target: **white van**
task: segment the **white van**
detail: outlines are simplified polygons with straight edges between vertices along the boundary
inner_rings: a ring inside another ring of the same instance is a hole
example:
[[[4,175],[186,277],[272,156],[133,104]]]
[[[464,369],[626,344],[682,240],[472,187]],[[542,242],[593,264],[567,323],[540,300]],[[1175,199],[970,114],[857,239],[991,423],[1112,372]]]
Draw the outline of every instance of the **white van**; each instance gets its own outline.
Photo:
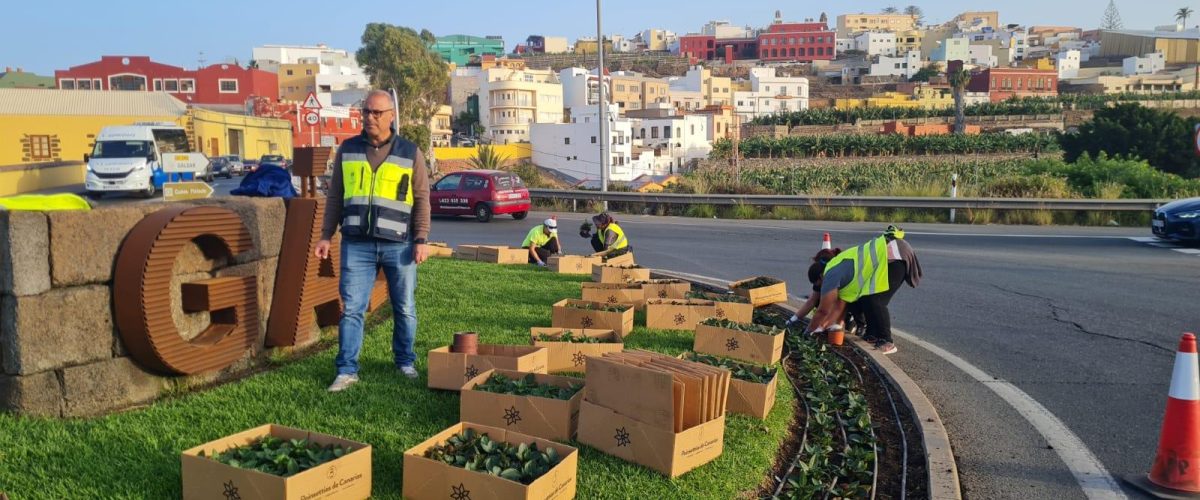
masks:
[[[163,172],[161,159],[165,154],[190,152],[191,148],[186,132],[182,127],[171,123],[138,123],[130,126],[109,126],[102,129],[96,139],[93,151],[90,155],[85,155],[86,169],[85,189],[88,197],[98,197],[107,192],[133,192],[147,198],[153,197],[162,186],[167,177]]]

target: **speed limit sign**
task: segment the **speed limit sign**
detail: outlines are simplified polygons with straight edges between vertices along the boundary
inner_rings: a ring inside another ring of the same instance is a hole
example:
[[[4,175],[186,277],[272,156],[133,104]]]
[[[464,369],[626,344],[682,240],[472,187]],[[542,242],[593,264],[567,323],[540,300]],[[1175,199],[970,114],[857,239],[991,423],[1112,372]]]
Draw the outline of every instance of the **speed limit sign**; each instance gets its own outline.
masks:
[[[312,125],[316,125],[319,121],[319,115],[315,112],[307,112],[304,119],[307,124]]]

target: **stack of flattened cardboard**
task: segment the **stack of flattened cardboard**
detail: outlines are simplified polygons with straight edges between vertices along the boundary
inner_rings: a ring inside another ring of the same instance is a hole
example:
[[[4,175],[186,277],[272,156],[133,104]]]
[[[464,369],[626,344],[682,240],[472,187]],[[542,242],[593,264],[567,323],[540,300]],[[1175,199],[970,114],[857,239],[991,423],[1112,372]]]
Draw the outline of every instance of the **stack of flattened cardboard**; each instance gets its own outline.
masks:
[[[589,359],[580,418],[579,440],[617,457],[649,467],[674,478],[718,457],[722,453],[726,406],[731,379],[729,371],[648,351],[627,350]]]

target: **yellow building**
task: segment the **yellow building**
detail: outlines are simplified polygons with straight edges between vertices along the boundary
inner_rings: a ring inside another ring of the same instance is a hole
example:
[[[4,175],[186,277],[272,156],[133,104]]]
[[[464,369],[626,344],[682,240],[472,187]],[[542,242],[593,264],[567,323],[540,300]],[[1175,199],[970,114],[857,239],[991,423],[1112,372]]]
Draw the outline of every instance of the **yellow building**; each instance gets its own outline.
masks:
[[[907,30],[895,32],[897,49],[897,54],[905,54],[910,51],[922,49],[922,41],[924,37],[924,32],[917,29]],[[927,55],[923,51],[922,56]]]
[[[434,147],[450,147],[452,132],[452,115],[451,106],[447,105],[441,105],[435,115],[430,118],[430,123],[428,124],[431,134],[432,143]]]
[[[290,155],[292,144],[291,126],[289,121],[234,115],[201,109],[189,109],[187,105],[167,93],[141,92],[68,91],[48,89],[0,89],[0,196],[84,183],[85,169],[83,155],[92,152],[95,137],[103,127],[148,122],[174,123],[186,129],[194,147],[208,155],[238,152],[246,157],[257,157],[266,154]]]
[[[281,100],[298,101],[303,101],[310,92],[316,92],[316,78],[320,70],[320,64],[280,64],[278,72],[279,95]]]
[[[611,74],[612,102],[617,103],[622,111],[644,109],[655,103],[670,103],[669,86],[665,79],[647,77],[637,74]]]
[[[855,34],[863,32],[896,32],[913,30],[916,26],[916,17],[905,14],[845,14],[837,17],[837,37],[847,38]]]
[[[1193,31],[1174,32],[1154,31],[1102,31],[1100,57],[1142,57],[1146,54],[1160,52],[1164,54],[1166,64],[1193,64],[1200,63],[1200,33]]]
[[[996,29],[1000,28],[998,11],[969,11],[958,15],[947,24],[956,25],[962,25],[963,28],[978,27],[982,27],[986,26]]]
[[[593,54],[597,53],[597,44],[595,38],[579,38],[574,45],[574,53],[582,55]],[[604,40],[604,49],[606,54],[612,54],[612,44],[611,40]]]
[[[916,89],[912,94],[908,94],[897,92],[885,92],[865,99],[843,98],[835,99],[835,107],[839,109],[849,109],[865,107],[884,107],[930,109],[946,109],[954,106],[953,94],[949,89],[921,86]]]

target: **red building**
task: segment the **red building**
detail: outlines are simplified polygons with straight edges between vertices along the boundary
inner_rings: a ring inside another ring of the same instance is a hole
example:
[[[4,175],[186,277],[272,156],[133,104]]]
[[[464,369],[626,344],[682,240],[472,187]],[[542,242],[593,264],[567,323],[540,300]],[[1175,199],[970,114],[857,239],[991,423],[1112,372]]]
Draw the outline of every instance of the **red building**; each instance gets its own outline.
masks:
[[[55,71],[55,81],[57,89],[70,90],[100,90],[155,91],[167,92],[184,102],[190,104],[225,105],[243,105],[252,96],[269,98],[272,102],[279,98],[277,74],[255,69],[247,69],[233,64],[215,64],[196,70],[187,70],[183,68],[154,62],[145,56],[102,56],[99,61]]]
[[[826,23],[817,22],[797,23],[782,23],[778,22],[769,26],[767,30],[759,33],[758,44],[759,59],[766,61],[794,61],[809,62],[817,60],[833,60],[836,52],[836,32],[829,30]]]
[[[1015,97],[1052,97],[1058,95],[1058,76],[1056,70],[1039,70],[1027,68],[1015,68],[1002,67],[987,69],[973,76],[968,86],[968,90],[972,92],[989,92],[990,102],[1000,102]]]
[[[305,119],[305,111],[298,102],[279,102],[262,98],[255,98],[253,104],[253,115],[257,116],[287,120],[291,123],[294,147],[337,146],[347,139],[360,134],[362,130],[361,112],[357,107],[343,108],[328,108],[322,109],[316,124],[310,125]]]
[[[752,39],[719,39],[712,35],[694,34],[680,36],[680,55],[697,60],[711,60],[722,59],[726,61],[758,59],[766,61],[792,61],[809,62],[819,60],[834,60],[836,50],[836,32],[829,30],[827,24],[818,22],[796,23],[775,22]]]

